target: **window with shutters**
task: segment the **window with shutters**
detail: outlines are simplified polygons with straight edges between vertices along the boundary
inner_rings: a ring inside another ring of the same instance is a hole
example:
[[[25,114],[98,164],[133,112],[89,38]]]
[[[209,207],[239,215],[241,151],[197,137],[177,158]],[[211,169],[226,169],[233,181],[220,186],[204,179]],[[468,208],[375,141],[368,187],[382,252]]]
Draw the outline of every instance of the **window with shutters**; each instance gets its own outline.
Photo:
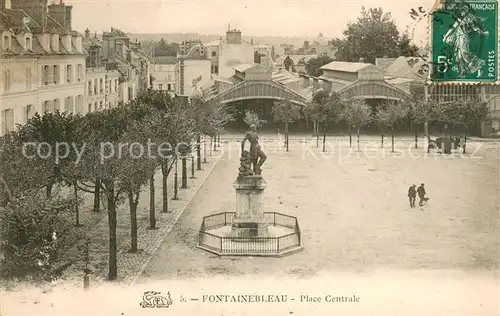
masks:
[[[60,82],[60,66],[58,65],[54,65],[54,82],[55,84],[59,84]]]
[[[43,66],[42,76],[44,85],[48,85],[49,83],[49,67],[50,66],[47,65]]]
[[[30,68],[26,68],[26,90],[28,90],[28,91],[32,89],[32,69]]]
[[[82,68],[83,70],[83,65],[79,64],[77,66],[77,81],[79,82],[81,81],[83,77],[83,73]]]
[[[92,81],[88,81],[88,95],[91,96],[93,91],[92,90]]]
[[[73,66],[71,65],[67,65],[66,68],[66,81],[69,83],[73,82]]]
[[[99,88],[100,94],[103,94],[104,92],[104,82],[102,78],[100,78],[99,83]]]
[[[51,66],[47,66],[47,73],[48,71],[47,78],[48,84],[53,84],[55,82],[54,79],[54,68]]]
[[[25,107],[25,123],[29,121],[28,120],[32,118],[34,114],[34,106],[30,104]]]
[[[52,110],[53,112],[62,110],[60,108],[60,99],[54,99],[52,105]]]
[[[118,81],[119,80],[115,79],[115,94],[118,90]]]
[[[98,83],[97,79],[98,78],[94,79],[94,87],[93,85],[94,89],[94,95],[97,95],[98,93]]]
[[[92,112],[92,103],[89,103],[88,106],[88,113]]]
[[[3,126],[4,128],[3,133],[6,134],[14,130],[14,113],[13,109],[7,109],[3,111]]]
[[[4,92],[9,93],[11,89],[11,74],[10,69],[5,69],[3,74],[4,86]]]
[[[103,101],[99,101],[99,110],[102,110],[103,108]]]
[[[43,110],[42,108],[43,113],[48,112],[50,112],[51,111],[50,106],[50,101],[46,100],[48,101],[44,101],[43,106]]]

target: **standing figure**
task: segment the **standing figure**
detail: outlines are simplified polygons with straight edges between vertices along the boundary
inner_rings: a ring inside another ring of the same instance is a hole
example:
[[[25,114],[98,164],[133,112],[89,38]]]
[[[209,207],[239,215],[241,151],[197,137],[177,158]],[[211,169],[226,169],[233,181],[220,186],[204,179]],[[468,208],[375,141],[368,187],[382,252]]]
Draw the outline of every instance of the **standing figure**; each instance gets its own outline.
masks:
[[[443,38],[443,42],[448,45],[452,46],[455,59],[455,65],[453,66],[453,70],[459,73],[459,77],[461,78],[468,74],[473,74],[480,71],[486,62],[470,51],[469,47],[470,37],[475,33],[484,36],[488,36],[489,32],[481,29],[480,24],[480,20],[470,9],[468,5],[464,5],[458,4],[458,8],[455,8],[457,17],[456,21]]]
[[[417,194],[416,189],[416,185],[411,185],[408,191],[408,195],[410,204],[410,207],[414,208],[415,206],[416,196]]]
[[[250,143],[250,148],[249,152],[250,152],[253,169],[254,174],[259,175],[261,174],[261,167],[267,158],[267,157],[262,150],[258,142],[259,137],[258,136],[256,130],[257,129],[255,124],[250,125],[250,131],[246,133],[244,138],[241,143],[241,149],[243,153],[247,139]]]
[[[424,202],[427,202],[428,198],[425,197],[426,193],[424,186],[424,183],[421,183],[420,187],[417,190],[417,191],[419,198],[419,205],[422,206],[424,205]]]

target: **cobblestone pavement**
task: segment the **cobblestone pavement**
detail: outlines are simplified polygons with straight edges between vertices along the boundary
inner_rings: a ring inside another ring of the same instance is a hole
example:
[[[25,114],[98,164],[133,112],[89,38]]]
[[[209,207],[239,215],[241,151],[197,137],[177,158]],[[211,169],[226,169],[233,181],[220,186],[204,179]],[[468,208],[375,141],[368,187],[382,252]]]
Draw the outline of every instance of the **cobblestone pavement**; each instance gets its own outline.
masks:
[[[127,203],[122,203],[117,210],[118,279],[119,282],[131,282],[140,269],[152,254],[157,246],[172,227],[200,186],[220,159],[221,151],[214,151],[212,157],[207,149],[207,163],[203,163],[201,171],[195,171],[195,179],[191,179],[191,163],[188,159],[188,189],[180,189],[181,173],[181,163],[178,164],[178,174],[179,188],[178,192],[179,200],[172,200],[174,187],[174,169],[168,177],[169,213],[161,213],[162,202],[161,189],[162,177],[160,169],[155,176],[155,188],[156,222],[157,230],[149,230],[149,190],[148,186],[141,194],[137,210],[138,228],[138,246],[139,252],[132,254],[127,252],[130,245],[130,215]],[[93,228],[84,235],[92,240],[89,248],[91,262],[90,267],[94,271],[90,282],[94,285],[104,282],[107,276],[109,245],[108,223],[106,210],[99,213],[82,214],[82,223],[86,225],[80,229],[91,227]],[[76,244],[68,253],[68,258],[76,262],[66,270],[62,282],[71,287],[82,283],[84,263],[82,259],[82,251],[77,248],[82,245],[83,241]]]
[[[455,153],[451,155],[427,154],[423,148],[415,149],[411,154],[406,150],[412,146],[412,141],[396,139],[398,153],[391,153],[389,143],[382,149],[376,141],[373,147],[357,152],[343,142],[327,148],[325,155],[311,138],[307,143],[292,142],[290,152],[285,152],[276,138],[262,144],[268,159],[263,167],[263,175],[268,184],[263,198],[265,211],[279,212],[298,217],[306,250],[280,259],[251,257],[219,257],[196,248],[197,235],[203,216],[226,211],[234,211],[235,197],[231,184],[236,177],[238,144],[235,139],[226,144],[225,155],[153,257],[138,283],[166,280],[189,280],[194,278],[244,276],[267,277],[310,277],[326,272],[370,272],[381,269],[412,271],[417,269],[452,270],[491,275],[498,272],[499,244],[498,186],[499,168],[498,161],[500,149],[497,144],[482,144],[470,142],[466,156]],[[410,208],[407,196],[408,186],[425,182],[430,200],[424,208]]]

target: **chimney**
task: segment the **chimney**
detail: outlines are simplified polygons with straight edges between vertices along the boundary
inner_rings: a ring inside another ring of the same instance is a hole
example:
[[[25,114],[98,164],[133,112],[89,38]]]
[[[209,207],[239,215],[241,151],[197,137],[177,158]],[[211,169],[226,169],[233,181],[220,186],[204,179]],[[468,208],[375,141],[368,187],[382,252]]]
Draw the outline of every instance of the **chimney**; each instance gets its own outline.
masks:
[[[116,39],[115,35],[107,32],[104,32],[102,36],[103,40],[103,52],[104,58],[109,59],[116,51]]]
[[[131,50],[127,50],[127,56],[126,58],[129,63],[133,62],[132,61],[132,54]]]
[[[48,6],[48,12],[51,17],[56,20],[59,24],[63,26],[66,32],[70,32],[71,30],[71,14],[72,6],[67,6],[61,2],[57,4],[52,4]]]
[[[90,30],[87,28],[85,31],[85,38],[86,40],[90,38]]]
[[[226,33],[227,44],[241,44],[241,31],[235,29],[233,30],[228,30]]]

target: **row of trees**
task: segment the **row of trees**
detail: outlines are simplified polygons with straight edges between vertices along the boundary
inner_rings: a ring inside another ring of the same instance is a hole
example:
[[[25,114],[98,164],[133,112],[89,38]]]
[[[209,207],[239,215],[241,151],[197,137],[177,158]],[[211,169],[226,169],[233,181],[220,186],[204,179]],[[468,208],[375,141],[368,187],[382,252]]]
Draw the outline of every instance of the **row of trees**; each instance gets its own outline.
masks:
[[[149,229],[156,229],[156,215],[154,177],[159,169],[162,175],[162,201],[161,212],[168,213],[167,178],[177,160],[182,158],[185,169],[187,156],[196,149],[198,164],[200,170],[200,144],[202,134],[214,138],[219,134],[224,124],[231,119],[224,107],[202,103],[196,99],[189,105],[173,99],[163,91],[148,91],[129,104],[82,116],[57,112],[36,115],[25,124],[1,139],[0,167],[2,204],[0,224],[2,273],[4,277],[28,279],[32,281],[50,279],[58,276],[61,252],[71,241],[66,239],[68,230],[68,215],[75,216],[75,223],[79,225],[80,192],[92,193],[94,197],[94,211],[99,211],[102,196],[107,210],[109,226],[109,261],[108,280],[114,280],[117,276],[117,208],[121,203],[128,202],[131,220],[131,242],[129,252],[137,252],[137,207],[143,188],[150,186]],[[64,199],[56,188],[61,187],[71,188],[72,196]]]
[[[430,122],[438,122],[444,125],[446,129],[459,126],[464,127],[465,133],[464,137],[466,142],[471,126],[486,119],[489,111],[486,103],[479,103],[466,100],[460,100],[453,102],[424,102],[415,97],[404,101],[385,101],[374,110],[361,99],[343,99],[335,93],[330,94],[324,91],[319,91],[313,97],[312,103],[303,109],[298,105],[288,101],[281,101],[274,104],[272,110],[275,121],[284,123],[286,149],[288,152],[288,128],[289,124],[304,118],[315,123],[315,133],[319,142],[320,128],[323,135],[323,151],[325,151],[326,137],[329,128],[335,124],[344,123],[348,126],[350,146],[352,146],[352,129],[356,130],[358,151],[360,139],[360,129],[367,124],[374,123],[381,127],[381,146],[384,146],[385,129],[390,129],[391,135],[392,152],[394,149],[394,129],[397,124],[405,122],[413,123],[416,149],[418,145],[418,127]],[[464,154],[466,150],[465,143],[463,149]]]

